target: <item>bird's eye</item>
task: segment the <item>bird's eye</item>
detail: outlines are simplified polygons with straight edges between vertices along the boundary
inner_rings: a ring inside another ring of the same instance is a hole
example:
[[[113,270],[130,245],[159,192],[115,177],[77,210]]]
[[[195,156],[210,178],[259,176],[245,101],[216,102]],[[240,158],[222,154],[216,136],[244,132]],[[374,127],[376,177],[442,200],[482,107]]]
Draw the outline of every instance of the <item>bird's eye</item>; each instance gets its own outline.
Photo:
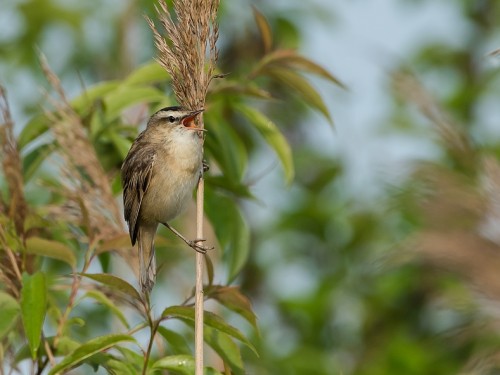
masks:
[[[169,122],[172,123],[175,121],[175,117],[173,116],[169,116],[168,119]]]

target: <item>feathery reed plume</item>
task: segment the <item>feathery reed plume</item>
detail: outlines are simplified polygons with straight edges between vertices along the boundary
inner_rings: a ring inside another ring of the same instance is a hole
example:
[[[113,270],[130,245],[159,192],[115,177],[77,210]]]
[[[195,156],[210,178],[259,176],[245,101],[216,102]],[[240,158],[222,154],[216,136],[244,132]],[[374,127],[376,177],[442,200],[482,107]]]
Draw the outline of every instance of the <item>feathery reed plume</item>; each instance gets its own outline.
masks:
[[[417,106],[417,108],[432,124],[436,126],[438,133],[447,149],[461,162],[465,165],[469,166],[474,159],[473,147],[469,138],[462,130],[458,124],[453,123],[449,115],[444,112],[441,107],[433,97],[421,84],[413,75],[407,72],[397,72],[392,74],[392,84],[394,89],[404,100]]]
[[[24,196],[24,186],[22,170],[22,165],[17,143],[13,133],[13,128],[14,124],[11,117],[10,110],[4,88],[0,86],[0,110],[2,118],[0,125],[0,140],[2,165],[9,192],[9,206],[4,208],[8,210],[9,217],[14,221],[17,234],[21,236],[24,234],[24,222],[27,212],[27,205]]]
[[[494,158],[478,153],[468,135],[460,126],[453,123],[450,118],[434,99],[411,74],[399,73],[393,76],[393,83],[396,90],[406,100],[416,105],[421,113],[435,126],[445,146],[459,164],[458,168],[451,170],[433,163],[422,163],[414,175],[415,180],[425,182],[427,195],[419,201],[419,211],[421,215],[423,226],[413,239],[415,254],[432,266],[449,270],[464,279],[477,290],[492,300],[498,300],[500,296],[500,280],[497,275],[500,264],[500,232],[498,224],[500,220],[500,165]]]
[[[24,241],[24,224],[28,209],[24,196],[24,184],[22,170],[22,165],[17,143],[13,131],[14,124],[11,115],[5,90],[0,85],[0,147],[1,151],[0,156],[2,163],[3,172],[9,194],[9,201],[4,203],[0,195],[0,214],[8,216],[9,220],[13,222],[15,230],[21,241]],[[18,253],[10,247],[7,236],[8,227],[0,226],[0,282],[11,295],[17,298],[20,292],[20,284],[22,264],[22,260]]]
[[[73,221],[77,220],[86,227],[89,241],[95,245],[99,240],[107,240],[121,236],[125,233],[121,218],[121,212],[116,200],[112,193],[110,181],[98,159],[96,152],[88,137],[81,119],[71,106],[58,78],[51,70],[44,56],[40,55],[40,60],[43,72],[53,89],[57,94],[58,98],[49,98],[54,108],[54,112],[46,111],[46,115],[49,121],[62,158],[65,163],[62,170],[65,184],[63,193],[68,199],[64,207],[53,211]],[[136,254],[128,249],[115,249],[131,266],[136,272],[138,261]]]
[[[216,20],[219,0],[198,0],[194,1],[180,0],[174,2],[176,20],[173,19],[165,1],[159,0],[160,8],[156,7],[159,19],[166,32],[166,37],[162,36],[151,19],[146,17],[149,24],[154,33],[155,44],[159,53],[157,60],[166,70],[170,74],[175,95],[180,105],[193,109],[203,108],[208,87],[214,75],[215,68],[218,57],[218,51],[216,47],[218,36],[218,27]]]

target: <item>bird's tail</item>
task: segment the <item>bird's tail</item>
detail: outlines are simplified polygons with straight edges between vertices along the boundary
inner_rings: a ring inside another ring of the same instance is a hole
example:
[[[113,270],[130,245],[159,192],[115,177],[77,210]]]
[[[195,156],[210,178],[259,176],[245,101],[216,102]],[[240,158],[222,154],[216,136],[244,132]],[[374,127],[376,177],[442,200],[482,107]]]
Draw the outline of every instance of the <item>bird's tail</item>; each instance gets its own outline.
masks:
[[[154,285],[156,277],[156,264],[154,242],[154,238],[156,231],[156,226],[152,227],[141,227],[138,232],[138,241],[140,272],[139,278],[140,285],[143,293],[148,294],[150,293]]]

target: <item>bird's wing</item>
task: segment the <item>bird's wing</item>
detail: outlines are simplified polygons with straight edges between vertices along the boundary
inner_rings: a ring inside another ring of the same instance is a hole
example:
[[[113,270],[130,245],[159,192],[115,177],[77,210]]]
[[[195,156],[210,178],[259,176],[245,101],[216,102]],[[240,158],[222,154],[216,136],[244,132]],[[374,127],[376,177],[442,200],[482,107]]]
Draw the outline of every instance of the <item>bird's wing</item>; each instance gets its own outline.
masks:
[[[151,180],[153,168],[156,157],[156,152],[153,147],[147,147],[141,140],[140,136],[132,146],[122,166],[122,182],[124,191],[123,195],[124,209],[124,217],[128,224],[129,228],[129,232],[132,244],[135,245],[139,227],[139,214],[143,198],[148,189]]]

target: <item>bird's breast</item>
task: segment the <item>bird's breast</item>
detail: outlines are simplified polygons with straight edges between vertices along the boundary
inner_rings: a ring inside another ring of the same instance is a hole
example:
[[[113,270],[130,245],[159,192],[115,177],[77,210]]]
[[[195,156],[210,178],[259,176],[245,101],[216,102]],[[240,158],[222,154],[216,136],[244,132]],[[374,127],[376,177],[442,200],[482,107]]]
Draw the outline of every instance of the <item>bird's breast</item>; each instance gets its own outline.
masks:
[[[152,219],[157,222],[167,222],[173,219],[185,209],[192,196],[193,191],[197,183],[202,167],[202,151],[201,144],[197,142],[182,143],[176,142],[176,146],[169,148],[168,152],[165,150],[159,150],[156,158],[150,185],[143,199],[143,206],[140,212],[147,212],[152,216],[149,218],[143,218],[149,221]]]

